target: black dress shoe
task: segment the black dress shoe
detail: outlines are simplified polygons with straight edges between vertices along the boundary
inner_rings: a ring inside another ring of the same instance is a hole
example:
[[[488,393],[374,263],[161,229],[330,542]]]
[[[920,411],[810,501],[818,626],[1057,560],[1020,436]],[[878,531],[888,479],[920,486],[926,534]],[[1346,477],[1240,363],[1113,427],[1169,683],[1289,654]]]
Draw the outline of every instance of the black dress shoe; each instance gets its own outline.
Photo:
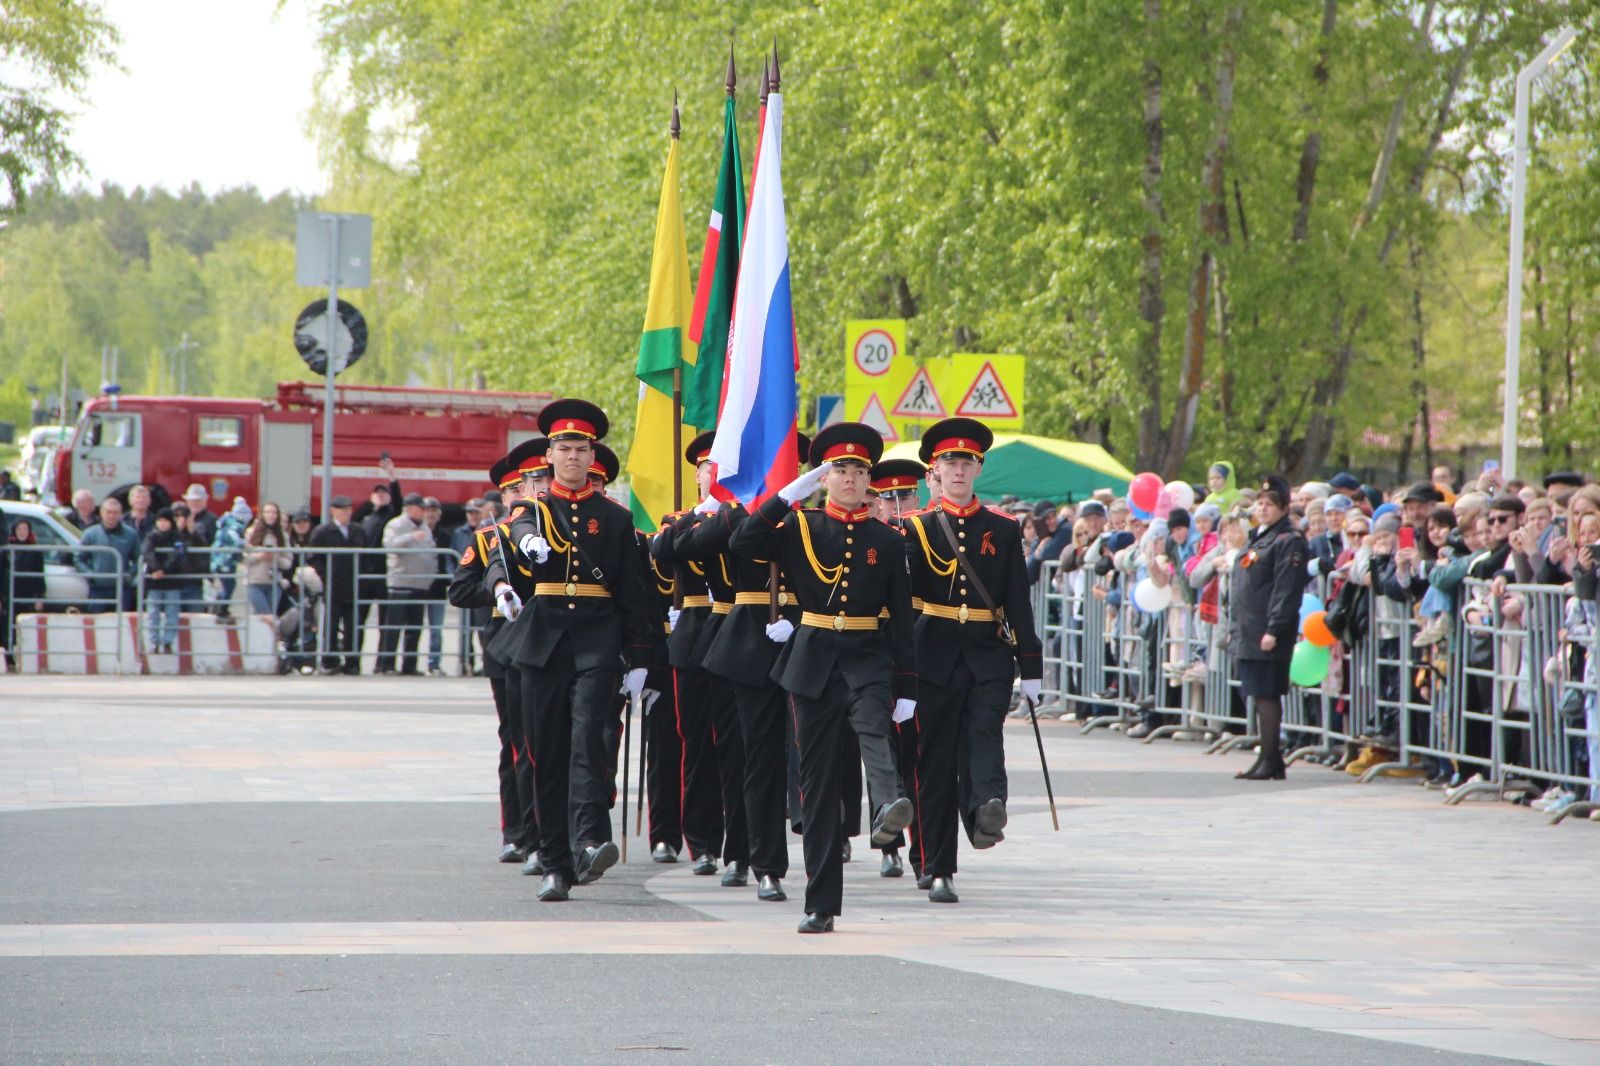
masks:
[[[984,849],[992,847],[1004,838],[1003,830],[1008,820],[1004,802],[998,798],[991,798],[979,807],[974,818],[972,842],[975,849]]]
[[[542,876],[545,872],[540,855],[537,849],[529,852],[522,866],[522,874],[526,876]]]
[[[931,881],[929,891],[929,902],[953,904],[959,902],[959,898],[953,888],[952,881],[950,877],[934,877]]]
[[[599,880],[601,876],[617,862],[620,855],[617,845],[612,842],[605,842],[598,845],[584,848],[577,859],[577,884],[586,885]]]
[[[521,863],[527,857],[520,847],[514,844],[508,843],[503,846],[498,861],[502,863]]]
[[[843,841],[841,849],[841,862],[846,863],[851,862],[852,856],[852,847],[850,839],[847,836]]]
[[[808,914],[804,920],[798,925],[797,931],[802,934],[812,934],[829,933],[834,931],[834,916],[827,916]]]
[[[564,875],[557,873],[551,873],[544,876],[537,898],[542,902],[556,902],[568,900],[571,886]]]
[[[726,864],[720,884],[724,887],[745,887],[748,883],[748,864],[735,861]]]
[[[761,878],[758,887],[758,900],[775,902],[784,901],[788,898],[778,878],[768,875]]]
[[[672,846],[664,842],[658,842],[652,852],[652,861],[659,864],[675,864],[678,859],[678,853]]]
[[[931,887],[933,880],[932,874],[922,874],[917,877],[916,883],[916,887],[920,890],[926,891]]]
[[[709,854],[703,854],[695,860],[692,869],[692,873],[701,876],[707,876],[714,875],[717,871],[718,867],[715,857]]]
[[[887,803],[882,807],[874,818],[871,838],[872,845],[879,847],[890,844],[895,838],[912,820],[914,810],[911,800],[905,797],[900,797],[891,803]]]
[[[880,876],[886,878],[897,878],[903,876],[903,866],[897,850],[891,849],[884,853],[880,870]]]

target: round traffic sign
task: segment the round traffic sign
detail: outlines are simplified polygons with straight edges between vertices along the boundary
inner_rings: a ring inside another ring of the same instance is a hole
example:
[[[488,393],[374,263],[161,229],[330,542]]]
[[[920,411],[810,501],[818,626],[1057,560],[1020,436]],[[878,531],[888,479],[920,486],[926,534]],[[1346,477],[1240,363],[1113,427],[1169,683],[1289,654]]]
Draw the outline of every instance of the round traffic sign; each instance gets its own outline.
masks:
[[[853,348],[852,357],[856,366],[862,373],[871,376],[881,376],[890,370],[893,359],[897,354],[897,347],[894,339],[886,330],[874,329],[861,334]]]
[[[326,344],[328,336],[327,299],[320,299],[309,304],[297,317],[294,328],[294,342],[297,352],[315,374],[325,374],[329,371]],[[365,352],[368,340],[368,330],[363,316],[354,306],[341,299],[338,303],[338,315],[334,325],[334,373],[354,365]]]

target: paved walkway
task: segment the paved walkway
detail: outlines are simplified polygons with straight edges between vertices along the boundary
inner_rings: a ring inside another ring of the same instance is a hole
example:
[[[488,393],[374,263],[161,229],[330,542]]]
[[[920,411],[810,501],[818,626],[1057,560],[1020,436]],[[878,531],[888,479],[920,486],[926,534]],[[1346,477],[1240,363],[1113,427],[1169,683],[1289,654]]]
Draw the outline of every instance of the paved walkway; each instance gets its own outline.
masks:
[[[1027,724],[1009,724],[1014,817],[1000,849],[964,857],[958,907],[935,907],[906,880],[878,879],[872,854],[847,867],[845,912],[833,937],[796,937],[803,874],[796,842],[790,904],[770,905],[679,868],[650,866],[636,838],[630,863],[560,908],[531,903],[533,882],[488,861],[496,846],[493,718],[481,680],[0,678],[0,905],[0,984],[41,1007],[0,1021],[0,1060],[62,1061],[85,1052],[58,1028],[88,1025],[61,993],[87,977],[112,989],[93,1025],[131,1050],[95,1061],[161,1061],[136,1050],[152,1016],[138,981],[183,977],[206,957],[253,983],[252,957],[410,960],[411,985],[390,970],[376,973],[426,1003],[437,981],[429,957],[475,972],[487,991],[502,987],[480,959],[539,956],[579,987],[625,987],[662,955],[694,984],[644,993],[668,1003],[737,1004],[750,993],[741,958],[854,989],[838,1005],[848,1014],[874,973],[898,960],[913,1002],[993,1005],[954,1035],[988,1061],[1151,1061],[1147,1037],[1171,1031],[1189,1061],[1412,1061],[1410,1048],[1554,1063],[1600,1063],[1600,940],[1591,897],[1600,859],[1600,825],[1571,821],[1553,829],[1532,812],[1486,801],[1449,808],[1410,781],[1365,785],[1318,767],[1295,767],[1286,783],[1233,782],[1244,755],[1208,757],[1190,743],[1143,744],[1044,722],[1063,828],[1052,832]],[[245,1042],[182,1046],[194,1061],[266,1061],[297,1053],[291,1037],[253,1031]],[[721,1021],[713,1019],[674,1038],[705,1061],[752,1061]],[[816,1058],[762,1052],[759,1061],[889,1061],[865,1026],[862,1044],[816,1045]],[[778,996],[769,1004],[775,1032],[812,1040],[806,1021],[827,1004]],[[673,1023],[644,1006],[638,1039],[650,1047]],[[633,1045],[575,1046],[624,1061]],[[1073,1018],[1063,1043],[1042,1017]],[[952,1019],[909,1027],[930,1038]],[[282,1005],[287,1026],[304,1005],[290,997]],[[895,1049],[912,1048],[897,1023]]]

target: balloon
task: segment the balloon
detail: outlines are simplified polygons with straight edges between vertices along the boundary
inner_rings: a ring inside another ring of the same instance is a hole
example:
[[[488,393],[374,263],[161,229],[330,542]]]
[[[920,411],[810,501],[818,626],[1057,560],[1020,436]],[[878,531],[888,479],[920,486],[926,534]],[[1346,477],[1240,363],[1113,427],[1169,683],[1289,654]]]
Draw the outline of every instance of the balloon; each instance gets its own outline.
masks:
[[[1292,683],[1299,686],[1308,687],[1320,684],[1328,673],[1331,657],[1330,648],[1301,641],[1295,646],[1291,662],[1290,677]]]
[[[1156,613],[1165,609],[1170,605],[1172,596],[1170,586],[1157,586],[1147,577],[1135,586],[1133,596],[1135,604],[1145,613]]]
[[[1166,488],[1163,487],[1158,495],[1156,505],[1153,510],[1154,517],[1165,520],[1169,515],[1174,504]]]
[[[1153,517],[1152,512],[1141,508],[1129,501],[1129,508],[1132,517],[1141,521],[1150,521]]]
[[[1191,485],[1182,481],[1174,481],[1167,484],[1165,489],[1170,496],[1173,506],[1188,510],[1192,510],[1195,504],[1195,491]]]
[[[1303,634],[1306,620],[1310,615],[1324,609],[1324,604],[1316,595],[1307,591],[1303,596],[1299,612],[1299,618],[1302,635]]]
[[[1128,500],[1131,507],[1147,512],[1155,512],[1163,484],[1159,476],[1153,473],[1146,472],[1136,475],[1130,484],[1128,492]]]
[[[1335,642],[1335,637],[1327,625],[1325,611],[1315,611],[1306,618],[1303,627],[1306,641],[1315,646],[1326,649],[1331,647]]]

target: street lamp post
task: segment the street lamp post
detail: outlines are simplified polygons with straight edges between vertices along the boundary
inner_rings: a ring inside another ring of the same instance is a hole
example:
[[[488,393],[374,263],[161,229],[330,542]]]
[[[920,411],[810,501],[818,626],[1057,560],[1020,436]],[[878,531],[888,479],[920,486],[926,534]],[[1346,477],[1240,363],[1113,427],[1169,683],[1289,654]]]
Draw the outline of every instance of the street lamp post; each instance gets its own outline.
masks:
[[[1522,282],[1528,145],[1529,105],[1533,82],[1575,39],[1577,30],[1565,26],[1538,56],[1520,71],[1515,82],[1514,143],[1511,207],[1501,474],[1505,483],[1517,477],[1517,433],[1519,402],[1520,343],[1522,310]]]

